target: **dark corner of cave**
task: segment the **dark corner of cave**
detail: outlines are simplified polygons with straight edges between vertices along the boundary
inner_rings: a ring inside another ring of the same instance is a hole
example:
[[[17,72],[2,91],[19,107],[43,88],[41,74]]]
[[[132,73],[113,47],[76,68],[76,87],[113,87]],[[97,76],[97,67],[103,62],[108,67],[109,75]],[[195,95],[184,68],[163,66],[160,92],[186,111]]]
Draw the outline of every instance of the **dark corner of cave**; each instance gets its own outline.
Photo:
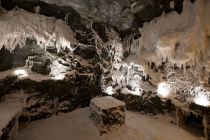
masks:
[[[210,0],[0,0],[0,140],[123,140],[210,140]]]

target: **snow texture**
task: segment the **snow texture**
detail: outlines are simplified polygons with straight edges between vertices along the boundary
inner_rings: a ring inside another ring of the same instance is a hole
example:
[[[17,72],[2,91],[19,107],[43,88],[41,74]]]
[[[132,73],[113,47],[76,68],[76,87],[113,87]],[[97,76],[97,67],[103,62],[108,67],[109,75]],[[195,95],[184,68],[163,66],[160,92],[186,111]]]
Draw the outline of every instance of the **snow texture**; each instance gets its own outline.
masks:
[[[89,116],[90,116],[90,112],[88,108],[82,108],[84,109],[79,109],[67,114],[63,114],[46,119],[33,122],[29,124],[26,127],[19,131],[19,135],[15,136],[13,140],[38,140],[36,139],[43,140],[60,140],[58,139],[67,140],[70,138],[74,140],[140,140],[138,139],[145,140],[178,140],[182,139],[189,140],[204,140],[204,138],[186,130],[181,128],[174,124],[169,122],[168,117],[164,116],[153,117],[132,112],[126,110],[126,119],[125,121],[126,125],[124,125],[117,130],[110,133],[104,134],[100,136],[97,128],[91,120]]]
[[[120,106],[124,106],[126,105],[122,102],[110,96],[107,96],[103,97],[96,97],[91,100],[91,104],[93,104],[97,107],[101,109],[107,109],[114,108]]]
[[[91,115],[93,119],[97,125],[101,134],[105,133],[112,130],[119,128],[125,121],[125,103],[122,102],[110,96],[105,96],[107,97],[97,97],[92,99],[90,105]]]
[[[176,98],[181,103],[188,101],[192,101],[201,105],[200,101],[206,102],[202,105],[209,106],[209,95],[210,97],[209,89],[205,87],[208,80],[210,69],[210,49],[209,32],[209,1],[207,0],[198,0],[193,3],[188,0],[184,0],[183,5],[183,10],[181,15],[174,11],[167,14],[163,13],[161,16],[154,19],[148,23],[144,23],[143,27],[140,30],[142,36],[138,39],[131,39],[126,42],[123,42],[123,47],[130,48],[131,57],[130,55],[127,59],[130,61],[137,59],[136,63],[144,67],[144,74],[148,74],[151,78],[151,83],[157,86],[164,82],[168,85],[167,89],[165,88],[160,88],[158,91],[164,92],[162,96],[168,96],[168,98],[174,99]],[[151,67],[152,63],[157,67],[162,65],[163,63],[167,63],[166,72],[161,72],[161,70],[155,72],[148,68],[148,63]],[[178,66],[179,68],[183,68],[181,72],[170,68],[175,66],[174,65]],[[173,0],[170,4],[172,9],[174,5]],[[190,66],[190,68],[186,70],[186,66]],[[162,78],[162,77],[166,77],[166,81]]]
[[[183,11],[180,15],[175,11],[168,14],[163,14],[159,17],[154,19],[149,23],[145,23],[140,30],[142,36],[139,38],[138,43],[134,42],[136,44],[130,44],[134,47],[139,48],[138,55],[138,59],[140,64],[150,62],[154,62],[158,66],[167,59],[170,63],[175,64],[175,63],[179,66],[189,64],[193,65],[198,64],[204,65],[203,62],[209,61],[209,52],[210,52],[209,48],[206,44],[207,35],[206,34],[207,25],[205,21],[205,13],[204,9],[209,9],[205,5],[203,0],[196,1],[195,3],[191,3],[189,0],[185,0],[183,4]]]
[[[2,129],[6,128],[6,127],[12,119],[20,113],[21,113],[23,109],[25,104],[24,99],[24,98],[23,94],[19,93],[12,93],[10,94],[5,96],[3,101],[0,101],[0,139],[2,134]]]
[[[64,21],[40,15],[27,12],[21,9],[17,9],[7,12],[6,12],[0,15],[0,47],[1,49],[4,45],[7,49],[12,50],[14,50],[17,45],[22,46],[25,44],[27,38],[33,38],[37,40],[37,44],[45,48],[47,46],[52,46],[56,45],[57,50],[68,48],[71,50],[71,44],[75,44],[76,40],[71,29]]]

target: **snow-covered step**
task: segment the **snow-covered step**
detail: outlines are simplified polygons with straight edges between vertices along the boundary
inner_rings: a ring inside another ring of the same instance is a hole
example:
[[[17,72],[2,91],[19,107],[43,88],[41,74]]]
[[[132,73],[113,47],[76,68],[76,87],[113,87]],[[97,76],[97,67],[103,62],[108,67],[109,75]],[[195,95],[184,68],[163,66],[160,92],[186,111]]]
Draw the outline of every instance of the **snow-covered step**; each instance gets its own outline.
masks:
[[[0,102],[0,140],[2,140],[7,139],[10,134],[10,133],[17,125],[17,120],[19,115],[22,111],[24,107],[24,97],[23,93],[19,93],[19,92],[17,93],[12,93],[5,96]]]
[[[125,122],[125,103],[122,102],[110,96],[106,96],[104,97],[97,97],[92,99],[90,105],[91,115],[95,121],[99,129],[100,133],[105,133],[115,128],[117,128]]]

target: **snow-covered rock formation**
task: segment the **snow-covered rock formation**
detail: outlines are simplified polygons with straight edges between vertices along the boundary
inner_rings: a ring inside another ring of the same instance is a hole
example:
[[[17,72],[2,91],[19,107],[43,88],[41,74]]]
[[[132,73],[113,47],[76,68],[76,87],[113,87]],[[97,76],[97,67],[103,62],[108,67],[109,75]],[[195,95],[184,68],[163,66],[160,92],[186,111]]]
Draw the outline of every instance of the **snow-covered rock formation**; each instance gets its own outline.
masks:
[[[176,107],[185,108],[185,111],[195,110],[198,114],[210,106],[210,97],[209,93],[210,81],[210,60],[210,52],[209,47],[210,43],[209,0],[179,0],[157,1],[115,0],[111,1],[112,5],[110,8],[106,0],[78,1],[74,1],[70,0],[66,1],[62,0],[51,1],[47,0],[33,1],[29,0],[2,0],[2,5],[9,11],[1,10],[0,15],[0,79],[0,90],[1,88],[0,98],[14,89],[24,89],[31,95],[28,101],[31,105],[25,107],[22,118],[37,119],[48,117],[53,114],[71,111],[78,107],[88,106],[91,99],[96,96],[112,95],[125,102],[128,109],[152,114],[162,113],[175,112]],[[37,92],[36,96],[31,93]],[[16,4],[19,8],[14,8]],[[197,111],[196,107],[201,107]]]
[[[1,27],[0,34],[1,34],[0,39],[1,37],[0,44],[0,49],[4,46],[11,51],[14,50],[17,45],[22,46],[25,44],[27,38],[33,38],[37,41],[37,45],[39,45],[42,47],[53,46],[55,43],[55,45],[58,50],[67,48],[71,50],[71,44],[77,43],[76,42],[76,40],[70,27],[66,25],[64,21],[59,20],[52,18],[50,18],[36,14],[33,14],[20,9],[20,10],[16,9],[18,10],[9,11],[5,13],[0,16],[0,23]]]
[[[101,134],[105,133],[115,128],[115,129],[119,127],[120,125],[124,124],[125,120],[125,103],[122,102],[110,96],[107,96],[103,97],[97,97],[92,99],[90,103],[91,116],[97,125],[99,129]]]

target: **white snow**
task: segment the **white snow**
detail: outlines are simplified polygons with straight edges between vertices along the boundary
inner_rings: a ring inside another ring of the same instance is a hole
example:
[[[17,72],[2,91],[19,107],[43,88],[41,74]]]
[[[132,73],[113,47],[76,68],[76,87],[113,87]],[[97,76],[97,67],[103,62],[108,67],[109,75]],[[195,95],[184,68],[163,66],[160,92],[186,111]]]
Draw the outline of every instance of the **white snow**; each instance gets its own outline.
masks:
[[[90,112],[88,108],[79,109],[67,114],[60,114],[59,116],[55,116],[48,119],[40,120],[29,124],[24,128],[19,131],[19,135],[15,136],[13,140],[70,140],[68,139],[77,140],[183,140],[205,140],[201,136],[197,135],[177,126],[177,125],[168,122],[168,119],[165,117],[161,117],[160,119],[128,111],[126,111],[126,124],[122,126],[118,129],[106,134],[100,135],[96,125],[94,123],[90,118]]]
[[[209,48],[206,44],[207,35],[206,33],[207,25],[205,21],[206,20],[205,16],[205,9],[210,9],[204,4],[203,0],[196,1],[195,3],[192,3],[188,0],[184,0],[183,7],[183,11],[180,15],[175,11],[168,14],[163,13],[162,16],[158,17],[154,19],[148,23],[144,23],[143,28],[140,29],[141,34],[141,38],[139,38],[138,43],[136,41],[130,45],[139,49],[138,54],[138,63],[143,65],[148,62],[154,62],[157,66],[167,59],[168,59],[170,63],[174,64],[176,63],[179,67],[183,64],[186,65],[186,63],[193,65],[203,62],[208,59],[209,55]],[[206,15],[208,18],[208,13]]]
[[[104,92],[108,94],[109,95],[115,94],[114,93],[113,88],[114,87],[110,86],[106,88]]]
[[[123,88],[121,91],[122,94],[130,94],[138,96],[141,96],[142,95],[142,91],[138,88],[137,87],[134,91],[127,89],[129,88]]]
[[[19,70],[23,70],[28,74],[27,76],[19,77],[17,78],[24,79],[30,79],[35,81],[40,82],[44,80],[47,80],[51,78],[49,75],[42,75],[35,72],[33,72],[27,67],[20,67],[16,68],[8,70],[1,72],[0,73],[0,80],[6,78],[8,76],[13,76],[15,71]]]
[[[158,84],[157,95],[163,98],[168,98],[169,97],[171,92],[168,84],[164,82],[162,82]]]
[[[125,106],[125,103],[122,102],[116,99],[111,96],[106,96],[104,97],[96,97],[92,99],[91,100],[91,104],[94,104],[95,106],[100,108],[101,109],[109,109],[115,107],[121,106]]]
[[[150,81],[152,85],[157,86],[157,95],[164,98],[169,98],[174,99],[175,97],[179,99],[183,102],[187,100],[187,98],[192,98],[192,101],[200,105],[206,106],[208,103],[210,98],[210,94],[209,89],[201,88],[202,90],[196,91],[197,87],[204,85],[207,86],[210,69],[210,49],[209,28],[210,24],[209,15],[209,8],[210,2],[207,0],[198,0],[193,3],[188,0],[184,0],[183,5],[183,10],[181,14],[179,14],[175,11],[167,14],[163,13],[161,16],[154,19],[150,22],[144,24],[142,28],[140,29],[141,37],[138,39],[129,38],[124,41],[123,48],[130,50],[131,56],[127,57],[127,61],[138,60],[134,62],[144,67],[144,73],[149,75],[151,77]],[[160,66],[162,62],[166,62],[166,72],[159,69],[158,72],[155,72],[147,65],[150,64],[150,66],[153,61],[156,66]],[[180,72],[174,70],[170,71],[170,70],[174,65],[175,64],[179,67],[183,66],[184,69]],[[170,5],[173,10],[175,5],[174,1],[171,1]],[[191,66],[189,70],[185,69],[186,66]],[[205,99],[201,99],[200,96],[205,96]],[[163,79],[164,76],[168,80]],[[140,83],[140,88],[142,88]]]
[[[4,101],[0,101],[0,137],[2,134],[2,129],[6,127],[13,118],[17,115],[22,112],[25,102],[24,104],[24,97],[22,93],[16,92],[18,93],[12,93],[8,95],[5,96],[3,100]]]
[[[76,40],[71,29],[64,21],[48,17],[47,17],[37,14],[30,13],[21,9],[17,9],[19,10],[13,10],[0,15],[0,50],[4,45],[8,50],[13,50],[16,46],[17,45],[23,46],[25,43],[27,38],[33,38],[37,40],[37,44],[43,47],[49,46],[53,46],[55,43],[58,50],[68,48],[71,50],[71,44],[75,44]]]
[[[20,78],[26,77],[29,76],[26,70],[24,69],[16,69],[13,73],[14,75]]]
[[[197,96],[199,97],[195,97],[194,102],[197,104],[202,106],[206,106],[207,107],[208,106],[209,108],[210,104],[210,103],[209,99],[204,96]]]
[[[70,70],[70,68],[59,63],[60,60],[61,62],[65,60],[59,59],[56,60],[54,60],[51,66],[51,71],[49,75],[52,76],[52,79],[59,80],[65,79],[64,78],[68,70]]]

